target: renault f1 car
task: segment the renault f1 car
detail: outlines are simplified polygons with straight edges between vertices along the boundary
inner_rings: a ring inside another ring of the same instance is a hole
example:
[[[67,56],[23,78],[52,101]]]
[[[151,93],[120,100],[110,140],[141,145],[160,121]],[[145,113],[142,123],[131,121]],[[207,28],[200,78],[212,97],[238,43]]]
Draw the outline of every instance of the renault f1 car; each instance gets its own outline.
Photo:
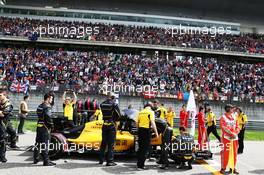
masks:
[[[71,128],[65,128],[64,122],[64,118],[55,118],[53,119],[55,127],[51,134],[51,145],[49,153],[51,158],[55,158],[59,157],[62,153],[69,152],[95,152],[99,151],[102,138],[102,131],[103,121],[91,121],[86,123],[82,125]],[[137,129],[133,120],[128,119],[125,121],[120,121],[117,129],[116,136],[116,140],[114,150],[117,153],[128,154],[132,154],[136,153],[137,147]],[[162,141],[161,136],[159,139],[154,138],[151,140],[152,145],[161,145]]]
[[[82,125],[71,128],[65,128],[63,118],[53,118],[55,128],[53,130],[51,134],[51,146],[49,152],[50,158],[58,158],[64,153],[77,152],[81,153],[88,152],[97,152],[99,151],[102,138],[102,131],[103,121],[91,121],[86,123]],[[124,117],[118,122],[116,136],[116,140],[114,150],[116,154],[129,154],[135,155],[137,151],[138,147],[137,140],[137,131],[136,122],[132,119],[128,117]],[[191,147],[191,152],[186,150],[182,152],[176,151],[173,147],[175,143],[179,143],[179,139],[172,136],[172,130],[164,120],[159,119],[155,121],[157,125],[158,132],[161,136],[157,138],[153,135],[151,142],[151,146],[156,148],[162,145],[162,129],[158,126],[161,126],[161,122],[166,124],[166,128],[170,130],[171,135],[170,136],[171,144],[170,142],[169,157],[176,162],[180,161],[179,155],[183,158],[189,160],[193,160],[193,158],[210,158],[212,154],[206,154],[198,155],[201,154]],[[154,148],[153,156],[160,157],[161,152]]]

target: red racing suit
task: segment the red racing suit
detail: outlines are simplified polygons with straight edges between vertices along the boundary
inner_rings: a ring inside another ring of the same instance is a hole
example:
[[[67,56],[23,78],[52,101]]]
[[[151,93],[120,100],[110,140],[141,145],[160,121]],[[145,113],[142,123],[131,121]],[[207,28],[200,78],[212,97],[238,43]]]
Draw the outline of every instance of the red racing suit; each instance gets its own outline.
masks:
[[[180,113],[180,127],[183,126],[187,129],[188,127],[188,113],[185,111],[181,110]]]
[[[224,147],[223,148],[220,154],[221,154],[221,168],[225,170],[227,166],[229,158],[229,153],[231,141],[233,141],[234,159],[234,168],[236,165],[237,159],[238,141],[238,133],[240,132],[238,120],[237,120],[235,115],[225,114],[221,116],[220,121],[220,126],[222,133],[222,143]]]
[[[205,148],[207,141],[207,136],[205,124],[205,119],[204,114],[203,112],[199,112],[197,116],[198,120],[198,138],[199,150],[203,150],[203,148]]]

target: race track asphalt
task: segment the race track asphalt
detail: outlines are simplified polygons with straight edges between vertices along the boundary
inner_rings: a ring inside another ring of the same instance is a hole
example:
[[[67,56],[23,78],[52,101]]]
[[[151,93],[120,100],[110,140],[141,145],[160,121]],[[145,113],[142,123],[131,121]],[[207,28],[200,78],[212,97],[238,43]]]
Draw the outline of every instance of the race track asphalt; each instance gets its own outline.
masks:
[[[21,150],[7,150],[7,156],[8,162],[4,164],[0,164],[0,175],[80,175],[91,174],[95,175],[114,174],[140,174],[144,175],[149,174],[153,175],[156,174],[170,174],[193,175],[205,175],[218,174],[216,171],[220,169],[220,157],[218,149],[215,152],[213,160],[207,160],[206,162],[194,163],[192,170],[178,170],[172,163],[168,170],[161,170],[156,163],[147,161],[146,165],[150,169],[143,171],[138,171],[136,168],[136,157],[120,156],[116,156],[115,159],[118,165],[114,167],[106,167],[98,164],[97,155],[91,154],[82,154],[64,155],[61,159],[54,161],[58,164],[53,167],[43,167],[41,162],[36,165],[32,165],[32,152],[24,150],[29,146],[34,144],[35,134],[36,133],[28,132],[25,134],[20,136],[18,144],[21,148]],[[246,142],[245,147],[244,154],[238,156],[237,168],[242,175],[252,174],[253,175],[260,174],[264,175],[264,142]]]

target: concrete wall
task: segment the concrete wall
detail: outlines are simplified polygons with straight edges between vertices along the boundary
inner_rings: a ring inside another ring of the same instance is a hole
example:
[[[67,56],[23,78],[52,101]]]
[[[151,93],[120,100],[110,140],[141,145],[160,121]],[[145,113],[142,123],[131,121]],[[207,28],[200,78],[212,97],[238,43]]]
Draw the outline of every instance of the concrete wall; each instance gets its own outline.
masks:
[[[249,120],[264,120],[264,104],[247,103],[233,102],[232,104],[236,105],[242,108],[242,109],[248,116]],[[119,99],[120,109],[124,109],[130,104],[131,104],[137,109],[142,109],[142,105],[145,100],[141,97],[135,97],[121,96]],[[43,100],[43,94],[37,93],[31,93],[30,98],[29,105],[29,109],[33,111],[35,111],[37,107]],[[177,117],[179,117],[179,112],[181,107],[184,102],[173,99],[157,99],[162,103],[164,103],[166,107],[170,106],[174,106],[173,107],[176,112]],[[228,103],[227,102],[217,101],[209,101],[209,103],[212,107],[213,110],[218,117],[224,112],[224,105]],[[15,109],[18,109],[20,101],[23,99],[23,94],[11,94],[11,92],[8,96],[13,104]],[[55,104],[54,109],[53,107],[54,112],[61,112],[63,111],[62,104],[62,99],[61,101],[62,94],[55,94]],[[97,98],[98,101],[101,102],[105,99],[105,97],[101,95],[87,95],[79,94],[77,99],[85,99],[89,97],[92,98]]]
[[[264,34],[264,25],[252,24],[242,24],[240,28],[240,31],[243,33],[253,33],[260,34]]]

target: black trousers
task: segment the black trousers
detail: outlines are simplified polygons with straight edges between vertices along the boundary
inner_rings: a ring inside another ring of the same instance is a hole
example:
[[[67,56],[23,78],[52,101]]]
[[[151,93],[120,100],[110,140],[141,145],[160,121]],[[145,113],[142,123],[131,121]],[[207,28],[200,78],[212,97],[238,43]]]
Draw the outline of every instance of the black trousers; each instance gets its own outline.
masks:
[[[8,133],[10,140],[10,147],[15,147],[16,145],[16,132],[13,127],[11,123],[9,121],[7,122],[2,121],[4,120],[0,120],[0,160],[4,158],[5,158],[6,148],[6,138]]]
[[[243,153],[244,145],[244,140],[245,128],[244,128],[242,129],[241,129],[239,134],[238,135],[239,140],[238,141],[239,145],[238,149],[238,153]]]
[[[150,147],[151,135],[151,130],[147,128],[139,128],[138,131],[138,145],[139,147],[138,152],[138,156],[137,167],[139,168],[143,168],[145,165],[145,161],[148,155],[148,151]]]
[[[20,118],[20,122],[18,126],[18,133],[23,133],[23,129],[25,121],[25,118],[21,116]]]
[[[104,161],[105,157],[105,154],[106,146],[108,151],[107,150],[106,160],[108,163],[111,162],[113,162],[114,158],[114,146],[116,138],[116,132],[115,125],[114,124],[110,125],[103,125],[102,130],[102,140],[100,149],[100,153],[99,157],[100,161]]]
[[[168,156],[170,149],[170,134],[171,134],[169,130],[167,128],[166,131],[163,133],[162,138],[161,154],[160,164],[161,162],[161,164],[165,164],[167,167],[169,164]]]
[[[48,152],[50,140],[50,134],[48,130],[48,129],[43,126],[44,127],[37,127],[37,131],[36,138],[35,142],[34,153],[33,157],[36,162],[37,160],[38,162],[39,158],[40,153],[43,159],[44,163],[48,163],[50,161],[49,159]]]
[[[6,147],[6,139],[5,141],[6,137],[6,129],[4,124],[3,121],[0,120],[0,161],[4,159],[5,159]]]
[[[209,138],[210,133],[214,133],[212,134],[217,138],[220,143],[221,141],[221,139],[217,131],[216,126],[217,125],[211,125],[213,126],[209,126],[207,129],[208,138]]]
[[[15,147],[16,145],[16,132],[12,125],[13,124],[9,121],[8,123],[7,121],[6,128],[6,133],[9,135],[10,147]]]

